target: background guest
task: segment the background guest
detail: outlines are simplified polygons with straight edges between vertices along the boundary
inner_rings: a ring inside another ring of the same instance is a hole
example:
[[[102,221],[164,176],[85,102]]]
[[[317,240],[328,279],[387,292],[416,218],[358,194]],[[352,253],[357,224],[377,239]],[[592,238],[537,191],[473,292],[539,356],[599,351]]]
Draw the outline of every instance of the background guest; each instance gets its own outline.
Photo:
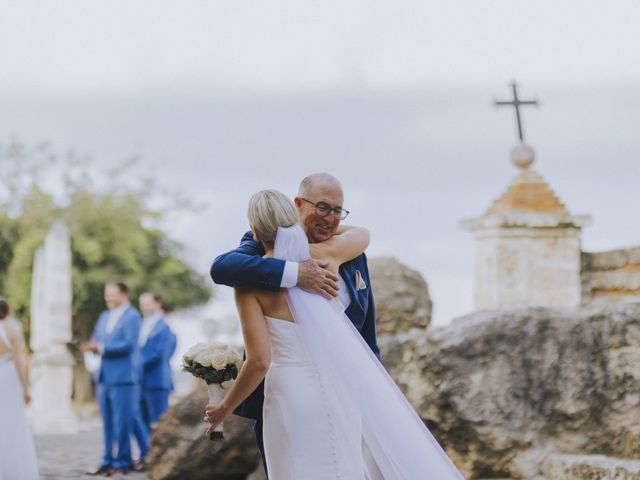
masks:
[[[93,474],[103,474],[126,473],[132,465],[130,438],[135,410],[134,405],[137,385],[139,381],[139,348],[138,341],[141,323],[140,313],[129,302],[129,290],[126,284],[119,282],[112,282],[105,285],[104,298],[108,309],[100,315],[90,341],[81,346],[83,351],[92,351],[101,355],[101,364],[95,375],[97,385],[96,392],[103,422],[105,452],[102,462],[96,470],[88,473]],[[117,444],[117,454],[113,454],[113,443]]]

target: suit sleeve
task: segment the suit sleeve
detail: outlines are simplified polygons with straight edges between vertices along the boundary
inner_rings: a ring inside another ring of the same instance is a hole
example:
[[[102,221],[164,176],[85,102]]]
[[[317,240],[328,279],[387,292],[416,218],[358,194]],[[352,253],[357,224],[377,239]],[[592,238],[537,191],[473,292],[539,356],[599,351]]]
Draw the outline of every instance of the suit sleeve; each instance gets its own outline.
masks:
[[[270,291],[278,291],[281,285],[285,264],[284,260],[270,258],[266,259],[261,257],[264,253],[260,244],[254,240],[251,232],[247,232],[243,237],[238,248],[223,254],[215,258],[210,271],[212,280],[216,283],[232,287],[243,285]]]
[[[376,313],[375,302],[371,285],[371,280],[369,274],[367,261],[365,256],[363,263],[366,271],[366,276],[370,290],[368,297],[368,302],[366,316],[361,330],[361,334],[364,339],[378,359],[380,359],[380,351],[377,344],[376,325]]]
[[[112,357],[125,356],[129,354],[134,350],[138,340],[139,333],[141,322],[139,315],[133,315],[129,318],[125,319],[124,330],[124,335],[114,339],[110,339],[104,343],[103,357]]]

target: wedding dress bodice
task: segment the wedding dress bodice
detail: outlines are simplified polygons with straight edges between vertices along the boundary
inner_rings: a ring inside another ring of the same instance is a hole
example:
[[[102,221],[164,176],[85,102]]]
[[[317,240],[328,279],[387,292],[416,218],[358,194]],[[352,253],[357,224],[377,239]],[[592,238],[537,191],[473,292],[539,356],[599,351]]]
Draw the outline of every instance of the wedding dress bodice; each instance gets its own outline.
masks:
[[[298,364],[303,365],[308,363],[304,349],[302,348],[302,344],[299,338],[298,325],[291,321],[265,316],[269,333],[271,349],[271,358],[272,364],[283,365],[293,365]]]

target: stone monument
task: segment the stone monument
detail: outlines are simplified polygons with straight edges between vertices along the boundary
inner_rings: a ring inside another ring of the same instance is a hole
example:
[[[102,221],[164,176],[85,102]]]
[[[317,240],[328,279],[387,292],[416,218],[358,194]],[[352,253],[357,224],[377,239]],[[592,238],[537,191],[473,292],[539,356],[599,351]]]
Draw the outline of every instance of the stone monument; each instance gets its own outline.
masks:
[[[573,216],[541,176],[531,168],[535,158],[533,149],[525,143],[519,105],[536,105],[537,101],[520,101],[515,82],[513,86],[514,100],[509,102],[496,102],[497,105],[510,105],[515,106],[519,138],[519,144],[512,150],[512,162],[518,169],[518,173],[504,194],[497,199],[481,217],[463,221],[462,226],[474,233],[476,246],[475,273],[475,310],[487,310],[520,306],[579,306],[581,299],[581,228],[590,223],[590,216]]]
[[[67,347],[72,338],[72,319],[71,314],[72,300],[70,236],[67,228],[61,223],[55,223],[47,234],[44,245],[36,252],[34,264],[31,297],[31,348],[34,353],[31,360],[32,403],[31,408],[32,426],[35,434],[61,434],[76,433],[78,429],[77,419],[71,407],[74,361]]]

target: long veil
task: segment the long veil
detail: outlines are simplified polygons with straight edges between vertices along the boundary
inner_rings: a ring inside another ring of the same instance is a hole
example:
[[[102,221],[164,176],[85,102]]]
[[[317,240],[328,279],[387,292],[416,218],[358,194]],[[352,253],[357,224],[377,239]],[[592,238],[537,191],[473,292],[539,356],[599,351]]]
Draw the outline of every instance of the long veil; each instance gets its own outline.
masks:
[[[443,480],[464,478],[450,460],[348,318],[339,303],[295,287],[287,289],[286,298],[310,359],[316,367],[321,382],[325,388],[329,386],[334,394],[329,397],[333,403],[328,407],[335,411],[334,426],[338,433],[333,440],[339,444],[334,447],[340,449],[340,442],[344,442],[353,437],[353,419],[344,413],[345,405],[356,405],[361,421],[362,448],[364,452],[365,468],[364,478],[374,480],[405,480],[426,479]],[[291,261],[303,261],[310,258],[308,241],[305,233],[299,225],[286,228],[279,228],[275,243],[274,257]]]

